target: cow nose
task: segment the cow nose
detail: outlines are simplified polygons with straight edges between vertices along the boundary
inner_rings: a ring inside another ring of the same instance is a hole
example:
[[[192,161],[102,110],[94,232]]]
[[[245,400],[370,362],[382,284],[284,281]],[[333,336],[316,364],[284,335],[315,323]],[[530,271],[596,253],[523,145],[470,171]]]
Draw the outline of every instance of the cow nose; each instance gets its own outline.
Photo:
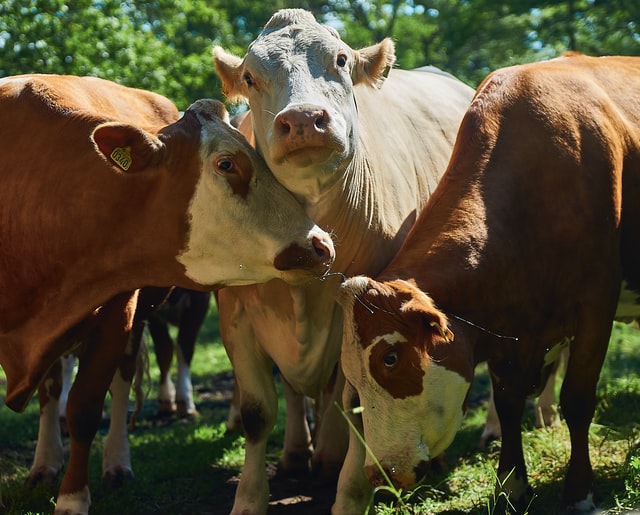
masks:
[[[367,476],[372,487],[376,488],[384,485],[391,486],[393,485],[387,485],[387,481],[384,474],[389,478],[391,478],[390,472],[387,467],[383,467],[384,475],[382,471],[378,465],[369,465],[365,467],[365,472]]]
[[[328,270],[334,262],[335,258],[335,249],[332,241],[325,237],[319,237],[314,235],[312,238],[312,245],[315,250],[317,256],[320,261]]]
[[[304,104],[292,107],[278,114],[274,120],[275,127],[280,137],[293,139],[300,138],[305,138],[324,133],[330,120],[329,114],[326,110],[316,106]]]
[[[297,269],[303,269],[311,271],[321,276],[328,272],[335,258],[335,250],[332,242],[328,236],[321,236],[313,231],[310,235],[310,247],[304,246],[297,243],[292,244],[280,252],[276,257],[274,261],[275,268],[282,271]]]

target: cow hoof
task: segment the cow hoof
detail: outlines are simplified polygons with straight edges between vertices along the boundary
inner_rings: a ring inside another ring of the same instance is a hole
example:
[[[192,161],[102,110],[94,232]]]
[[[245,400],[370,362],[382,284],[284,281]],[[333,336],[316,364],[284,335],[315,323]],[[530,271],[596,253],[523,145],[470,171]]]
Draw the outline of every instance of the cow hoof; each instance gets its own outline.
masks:
[[[174,402],[167,400],[163,400],[159,399],[158,402],[157,416],[160,418],[167,418],[172,417],[176,410],[176,405]]]
[[[26,482],[29,487],[34,488],[38,486],[46,486],[51,487],[56,485],[58,481],[59,469],[47,466],[40,466],[33,470],[31,470],[27,478]]]
[[[291,452],[283,455],[280,459],[277,467],[276,476],[283,478],[291,477],[294,478],[299,478],[309,476],[311,473],[311,453],[309,452],[295,453]]]
[[[185,418],[194,419],[200,415],[194,405],[184,401],[177,401],[176,405],[177,409],[177,413],[181,418]]]
[[[133,472],[129,469],[120,467],[116,467],[104,473],[102,481],[104,489],[108,491],[111,490],[116,490],[133,481]]]

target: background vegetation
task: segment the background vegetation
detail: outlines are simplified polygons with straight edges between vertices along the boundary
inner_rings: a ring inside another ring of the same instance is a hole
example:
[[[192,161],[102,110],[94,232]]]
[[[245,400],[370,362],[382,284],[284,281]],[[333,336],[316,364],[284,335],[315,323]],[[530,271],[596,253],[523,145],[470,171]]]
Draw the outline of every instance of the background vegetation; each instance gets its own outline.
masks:
[[[241,55],[276,9],[287,7],[301,7],[311,10],[317,18],[335,26],[351,46],[359,48],[388,36],[396,41],[399,67],[409,68],[430,64],[443,68],[475,87],[488,72],[499,67],[557,56],[567,50],[578,50],[591,55],[621,54],[640,55],[640,2],[629,0],[429,0],[273,0],[269,1],[233,0],[0,0],[0,77],[25,73],[62,73],[99,76],[127,85],[153,90],[170,98],[183,110],[197,98],[210,97],[221,98],[219,84],[213,70],[211,50],[214,43]]]

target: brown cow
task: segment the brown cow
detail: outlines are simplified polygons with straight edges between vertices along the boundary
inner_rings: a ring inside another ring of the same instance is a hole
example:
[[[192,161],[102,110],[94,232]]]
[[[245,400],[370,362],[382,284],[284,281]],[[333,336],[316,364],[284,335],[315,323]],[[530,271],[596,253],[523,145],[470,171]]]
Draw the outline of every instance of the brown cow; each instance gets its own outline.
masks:
[[[256,146],[279,181],[292,191],[311,217],[334,234],[340,246],[334,269],[349,275],[378,273],[396,252],[447,164],[458,127],[474,91],[453,77],[433,69],[417,71],[391,69],[395,59],[393,42],[388,39],[364,49],[351,49],[331,27],[318,24],[311,13],[300,9],[286,9],[275,13],[241,60],[217,47],[214,51],[215,64],[228,97],[248,99]],[[246,458],[232,513],[265,513],[269,495],[265,466],[266,440],[275,422],[277,398],[271,366],[275,361],[282,375],[289,408],[298,405],[298,421],[304,422],[302,394],[318,398],[334,376],[341,349],[342,314],[334,299],[341,280],[336,276],[319,283],[292,288],[280,281],[238,288],[223,288],[218,294],[221,334],[233,365],[240,393],[243,424],[247,435]],[[326,474],[340,468],[346,452],[348,428],[331,400],[317,428],[314,464]],[[311,447],[306,427],[293,428],[288,418],[282,468],[308,465]],[[337,384],[338,399],[344,382],[338,369]]]
[[[526,397],[539,393],[563,348],[571,347],[559,402],[571,435],[571,454],[562,503],[565,508],[587,511],[594,509],[594,479],[589,457],[588,433],[595,406],[596,387],[623,281],[636,293],[640,288],[640,58],[627,57],[591,57],[571,55],[545,62],[497,70],[482,83],[462,123],[449,166],[399,253],[375,280],[359,276],[344,282],[339,297],[345,313],[342,361],[347,383],[344,404],[361,404],[364,438],[394,483],[406,489],[415,483],[425,463],[449,446],[461,422],[475,364],[486,359],[493,380],[495,401],[503,434],[497,475],[510,499],[520,510],[526,505],[529,489],[521,439],[521,420]],[[375,486],[382,477],[360,445],[352,439],[333,511],[337,514],[361,513],[370,492],[364,472]]]
[[[0,170],[0,293],[0,362],[7,378],[7,406],[21,411],[46,372],[75,341],[88,341],[69,401],[68,420],[70,433],[80,454],[71,452],[71,462],[85,459],[99,420],[101,404],[127,340],[121,336],[131,330],[137,287],[174,285],[209,290],[226,285],[246,284],[278,277],[295,283],[325,274],[333,260],[335,250],[327,234],[312,223],[289,193],[280,186],[247,141],[228,124],[228,116],[221,103],[211,100],[197,101],[174,124],[159,123],[163,116],[175,118],[175,107],[160,97],[95,78],[36,75],[0,79],[0,140],[4,149]],[[86,513],[90,500],[85,471],[74,477],[66,473],[61,486],[57,512]]]

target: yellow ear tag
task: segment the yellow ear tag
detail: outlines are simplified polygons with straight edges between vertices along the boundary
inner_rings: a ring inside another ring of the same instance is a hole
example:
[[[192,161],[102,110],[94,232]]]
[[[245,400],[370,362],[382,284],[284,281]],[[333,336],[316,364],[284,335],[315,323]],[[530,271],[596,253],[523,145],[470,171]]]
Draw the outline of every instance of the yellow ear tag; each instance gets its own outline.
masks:
[[[110,155],[111,159],[126,172],[129,169],[132,163],[132,160],[130,152],[131,147],[116,147]]]
[[[454,333],[449,329],[443,330],[442,326],[437,322],[433,321],[429,324],[437,330],[441,337],[442,337],[449,343],[454,341]]]

